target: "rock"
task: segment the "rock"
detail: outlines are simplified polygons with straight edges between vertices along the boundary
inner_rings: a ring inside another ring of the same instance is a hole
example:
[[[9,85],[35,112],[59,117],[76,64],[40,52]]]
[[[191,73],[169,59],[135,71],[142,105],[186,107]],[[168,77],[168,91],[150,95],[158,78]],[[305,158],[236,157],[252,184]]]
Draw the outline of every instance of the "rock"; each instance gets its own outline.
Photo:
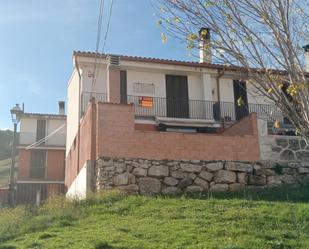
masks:
[[[153,166],[149,168],[148,173],[149,176],[160,177],[164,177],[169,175],[169,169],[168,167],[163,165],[158,165],[160,166]]]
[[[199,177],[209,182],[212,180],[213,176],[213,174],[208,172],[204,170],[199,174]]]
[[[238,183],[234,183],[229,185],[229,190],[232,191],[241,191],[245,189],[245,184]]]
[[[194,182],[195,184],[201,187],[205,190],[208,190],[209,189],[209,185],[208,182],[198,177],[197,177]]]
[[[139,188],[136,184],[132,184],[127,186],[122,186],[118,187],[118,189],[127,194],[138,194]]]
[[[171,176],[175,178],[182,179],[186,177],[187,177],[187,173],[186,173],[181,170],[179,170],[171,172]]]
[[[113,183],[115,186],[128,185],[129,183],[129,179],[132,175],[126,172],[126,173],[121,174],[117,175],[113,178]]]
[[[194,164],[181,163],[180,166],[180,167],[182,170],[182,171],[191,173],[192,172],[200,173],[199,172],[201,171],[202,167],[202,166]]]
[[[267,185],[272,186],[278,186],[282,183],[281,181],[281,177],[279,176],[268,176],[267,179]]]
[[[298,151],[297,153],[296,151],[296,156],[298,160],[303,161],[309,161],[309,151]]]
[[[214,177],[214,181],[217,183],[235,183],[236,181],[236,173],[234,172],[224,170],[220,170],[216,172]]]
[[[278,147],[279,146],[283,148],[286,148],[288,145],[288,141],[285,139],[278,138],[280,139],[276,139],[276,143]]]
[[[293,151],[289,150],[283,150],[285,151],[281,152],[280,157],[281,160],[292,161],[290,160],[295,160],[295,156]]]
[[[298,172],[301,174],[309,174],[309,168],[301,167],[299,169],[298,167]]]
[[[164,183],[169,186],[176,186],[178,184],[178,180],[172,177],[165,177],[164,179]]]
[[[277,174],[272,170],[270,169],[261,168],[263,169],[257,170],[255,171],[255,175],[262,176],[260,175],[273,176]]]
[[[261,165],[260,165],[256,163],[255,163],[253,167],[254,170],[258,170],[261,169]]]
[[[139,186],[140,194],[145,195],[151,195],[160,193],[161,189],[161,183],[159,179],[147,177],[143,177],[139,179]]]
[[[123,163],[121,163],[117,162],[119,163],[114,163],[114,166],[116,170],[116,172],[121,174],[122,173],[126,171],[126,165]]]
[[[141,177],[142,176],[146,176],[147,174],[147,170],[144,168],[134,168],[133,172],[132,173],[133,175]]]
[[[276,152],[277,153],[281,152],[282,148],[280,147],[273,147],[271,148],[272,152]]]
[[[223,163],[221,162],[215,162],[217,163],[212,163],[206,164],[206,169],[211,172],[216,171],[223,169]]]
[[[188,174],[188,178],[189,178],[193,180],[197,179],[196,178],[196,174],[194,173],[190,173]]]
[[[297,166],[298,168],[300,164],[301,167],[309,167],[309,162],[302,162],[299,164],[297,164]]]
[[[266,176],[259,176],[253,175],[249,175],[248,182],[248,184],[258,186],[262,186],[266,185]]]
[[[199,164],[200,162],[200,160],[190,160],[191,163],[195,164]]]
[[[211,184],[210,190],[214,192],[223,192],[228,191],[229,186],[227,185],[229,184],[213,184],[212,186]]]
[[[176,187],[168,187],[164,189],[163,188],[162,193],[165,194],[169,195],[172,194],[177,194],[181,193],[181,190]]]
[[[200,186],[189,186],[188,188],[187,186],[186,192],[191,193],[195,193],[204,191],[202,190],[204,189]]]
[[[299,143],[300,143],[300,145],[301,149],[305,149],[307,146],[307,145],[306,141],[302,139]]]
[[[281,175],[281,179],[283,183],[288,184],[292,184],[296,183],[296,182],[295,178],[291,175],[286,174],[282,176]]]
[[[225,166],[226,171],[227,170],[243,172],[247,172],[249,173],[253,172],[253,168],[252,165],[243,163],[233,162],[227,162]]]
[[[289,149],[294,150],[295,151],[300,149],[299,142],[297,139],[290,139],[289,142]]]
[[[178,184],[178,188],[183,189],[191,185],[192,185],[193,181],[193,180],[189,178],[185,178],[181,180],[180,180]]]
[[[238,183],[243,184],[247,184],[247,180],[248,178],[246,173],[238,173],[237,175],[237,179]]]

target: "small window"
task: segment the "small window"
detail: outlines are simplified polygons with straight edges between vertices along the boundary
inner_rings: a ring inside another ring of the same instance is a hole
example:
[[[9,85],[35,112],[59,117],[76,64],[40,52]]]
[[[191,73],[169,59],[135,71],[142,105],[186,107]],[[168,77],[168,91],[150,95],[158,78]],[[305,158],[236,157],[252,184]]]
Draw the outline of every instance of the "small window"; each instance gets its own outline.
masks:
[[[155,85],[152,83],[148,84],[150,83],[144,83],[136,82],[138,83],[133,83],[133,92],[136,94],[154,95],[155,93]]]

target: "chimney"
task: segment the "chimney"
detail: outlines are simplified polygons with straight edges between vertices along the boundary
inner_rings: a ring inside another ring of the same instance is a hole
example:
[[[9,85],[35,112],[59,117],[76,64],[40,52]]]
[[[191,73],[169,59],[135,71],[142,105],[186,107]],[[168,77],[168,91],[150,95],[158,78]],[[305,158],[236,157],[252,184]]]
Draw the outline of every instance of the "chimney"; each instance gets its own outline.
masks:
[[[200,63],[212,63],[211,43],[210,29],[208,28],[201,28],[199,32],[199,34],[200,42],[199,47]]]
[[[107,58],[107,85],[108,101],[114,103],[120,103],[121,98],[120,95],[120,57],[116,55],[108,55]]]
[[[65,102],[64,101],[60,101],[58,102],[59,110],[59,115],[65,115]]]
[[[309,44],[307,44],[307,45],[303,47],[305,51],[305,58],[306,72],[309,72]]]

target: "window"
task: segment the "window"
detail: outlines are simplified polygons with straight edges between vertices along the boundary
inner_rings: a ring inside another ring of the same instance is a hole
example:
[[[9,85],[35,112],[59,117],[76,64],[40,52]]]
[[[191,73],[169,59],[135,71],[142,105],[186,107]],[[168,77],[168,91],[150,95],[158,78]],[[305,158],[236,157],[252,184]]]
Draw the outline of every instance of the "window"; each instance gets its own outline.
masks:
[[[43,179],[45,178],[46,160],[46,151],[44,150],[34,150],[32,151],[31,152],[31,157],[30,174],[30,178],[35,179]]]
[[[138,83],[133,83],[133,91],[136,95],[137,94],[154,95],[155,93],[155,85],[152,83],[144,83],[136,82]]]

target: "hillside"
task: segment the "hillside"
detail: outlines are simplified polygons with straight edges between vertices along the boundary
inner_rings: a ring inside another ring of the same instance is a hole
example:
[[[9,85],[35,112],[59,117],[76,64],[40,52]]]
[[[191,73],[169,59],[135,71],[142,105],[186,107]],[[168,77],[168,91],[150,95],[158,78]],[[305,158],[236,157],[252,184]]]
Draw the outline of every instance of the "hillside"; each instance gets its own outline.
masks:
[[[194,196],[190,195],[174,197],[149,197],[133,196],[127,197],[115,192],[109,192],[102,196],[84,201],[64,202],[62,198],[52,202],[37,210],[34,208],[0,209],[0,249],[20,249],[33,248],[52,249],[56,248],[77,249],[170,249],[301,249],[309,249],[309,190],[308,186],[297,188],[284,188],[269,190],[250,191],[243,193],[231,193],[217,194],[211,197],[207,194]]]
[[[0,160],[3,160],[9,158],[11,155],[11,145],[13,137],[13,132],[9,130],[0,130]]]
[[[8,159],[2,160],[0,162],[0,187],[3,186],[7,186],[9,182],[10,174],[11,160],[9,157]],[[18,158],[16,158],[15,176],[16,178],[17,170]]]

